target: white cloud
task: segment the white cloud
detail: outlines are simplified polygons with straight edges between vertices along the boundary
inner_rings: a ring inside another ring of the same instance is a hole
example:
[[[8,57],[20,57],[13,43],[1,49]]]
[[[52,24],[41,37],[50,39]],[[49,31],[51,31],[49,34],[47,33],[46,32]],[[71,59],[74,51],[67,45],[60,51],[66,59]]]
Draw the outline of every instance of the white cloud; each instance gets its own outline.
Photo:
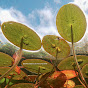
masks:
[[[78,5],[82,10],[86,12],[87,10],[88,12],[88,0],[74,0],[74,3]]]
[[[59,0],[54,0],[54,2],[58,4],[59,3],[61,3],[61,1]]]
[[[23,23],[27,23],[26,17],[19,11],[13,8],[8,9],[4,9],[0,8],[0,19],[1,23],[8,21],[14,21]]]
[[[32,21],[33,21],[32,24],[35,24],[36,24],[36,25],[34,27],[40,35],[42,37],[45,35],[50,35],[51,34],[55,35],[59,35],[56,28],[56,13],[54,12],[53,11],[50,7],[45,7],[44,9],[33,11],[32,14],[29,14],[29,18],[31,21],[31,18],[33,18]],[[38,23],[37,25],[36,23],[36,21],[38,18]]]
[[[16,21],[16,19],[12,17],[9,10],[4,9],[0,8],[0,19],[1,23],[8,21],[12,20],[10,21]]]

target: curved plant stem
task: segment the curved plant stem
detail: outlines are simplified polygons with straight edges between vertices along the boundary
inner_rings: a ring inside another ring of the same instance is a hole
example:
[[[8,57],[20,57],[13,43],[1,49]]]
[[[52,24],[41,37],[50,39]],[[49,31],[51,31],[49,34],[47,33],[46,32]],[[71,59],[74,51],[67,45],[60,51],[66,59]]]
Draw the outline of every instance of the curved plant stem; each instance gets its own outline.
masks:
[[[23,37],[21,40],[20,49],[17,53],[17,55],[15,59],[15,61],[12,67],[4,74],[0,77],[1,80],[4,76],[5,78],[5,74],[6,75],[16,67],[20,61],[22,57],[22,53],[23,41]]]
[[[84,88],[88,88],[88,86],[85,80],[85,78],[84,78],[79,65],[77,59],[75,52],[74,47],[73,35],[72,24],[71,26],[71,34],[72,46],[74,59],[76,63],[79,74],[81,78],[81,79],[85,85],[86,87]]]
[[[87,88],[86,87],[82,81],[81,81],[79,77],[76,78],[80,81],[79,82],[85,87],[83,88]]]

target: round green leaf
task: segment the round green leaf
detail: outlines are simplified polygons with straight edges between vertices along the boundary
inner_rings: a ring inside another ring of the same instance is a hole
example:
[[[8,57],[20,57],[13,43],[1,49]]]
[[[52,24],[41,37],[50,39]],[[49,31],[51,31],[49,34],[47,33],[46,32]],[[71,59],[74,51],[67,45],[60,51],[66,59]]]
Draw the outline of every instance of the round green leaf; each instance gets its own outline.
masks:
[[[22,80],[24,76],[25,78],[26,74],[21,70],[21,73],[19,74],[16,73],[14,69],[5,76],[8,77],[9,75],[13,75],[14,77],[11,79],[16,80]],[[0,75],[2,75],[10,69],[10,67],[0,67]]]
[[[87,64],[83,66],[82,71],[84,77],[87,78],[88,78],[88,64]]]
[[[52,55],[56,57],[56,52],[58,48],[58,56],[57,56],[59,60],[64,58],[68,56],[70,53],[70,48],[68,44],[65,40],[60,38],[60,37],[53,35],[48,35],[44,36],[42,41],[43,47],[45,50],[47,52]]]
[[[9,21],[11,22],[6,22],[2,24],[1,28],[6,38],[11,42],[17,46],[20,47],[21,40],[23,37],[23,49],[30,50],[37,50],[41,48],[41,41],[38,35],[31,29],[24,25],[20,23]]]
[[[58,64],[58,68],[61,70],[74,70],[74,66],[76,66],[74,59],[74,57],[72,56],[69,57],[63,60]],[[77,58],[79,64],[81,68],[86,64],[88,63],[88,56],[82,55],[78,55]]]
[[[53,66],[53,65],[46,61],[38,59],[26,59],[28,60],[23,60],[22,63],[23,67],[28,70],[34,73],[38,73],[39,67],[40,69],[40,73],[50,72],[52,70]]]
[[[85,17],[83,13],[79,7],[73,4],[67,4],[62,7],[60,9],[57,15],[56,20],[56,24],[59,34],[65,39],[70,42],[71,42],[71,26],[72,24],[73,36],[74,42],[76,42],[80,40],[83,36],[85,32],[86,28],[86,21]]]
[[[16,84],[10,87],[11,88],[35,88],[33,86],[35,85],[31,83],[19,83],[17,84]]]
[[[11,66],[12,64],[13,58],[10,56],[4,53],[0,52],[0,67]]]

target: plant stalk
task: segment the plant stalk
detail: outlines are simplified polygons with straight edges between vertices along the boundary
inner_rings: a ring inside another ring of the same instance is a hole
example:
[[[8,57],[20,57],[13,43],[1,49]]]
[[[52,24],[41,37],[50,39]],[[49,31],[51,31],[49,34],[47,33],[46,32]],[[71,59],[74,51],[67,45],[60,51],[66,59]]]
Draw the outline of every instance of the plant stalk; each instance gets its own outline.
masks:
[[[81,79],[85,85],[86,87],[84,88],[88,88],[88,86],[86,82],[85,78],[84,78],[79,65],[77,59],[75,52],[74,47],[73,35],[72,24],[71,26],[71,34],[72,46],[74,59],[76,63],[78,71],[80,75]]]
[[[20,49],[17,53],[17,55],[15,59],[15,61],[13,65],[7,72],[3,74],[0,78],[1,80],[4,76],[5,78],[5,74],[6,75],[16,67],[20,61],[22,57],[22,51],[23,43],[23,39],[22,37],[20,45]]]

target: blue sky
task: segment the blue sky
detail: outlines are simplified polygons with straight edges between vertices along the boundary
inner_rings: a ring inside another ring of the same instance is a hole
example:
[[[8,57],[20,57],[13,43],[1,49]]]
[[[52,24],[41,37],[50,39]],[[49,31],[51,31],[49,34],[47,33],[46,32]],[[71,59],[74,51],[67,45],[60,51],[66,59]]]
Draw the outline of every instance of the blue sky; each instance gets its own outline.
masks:
[[[59,1],[61,0],[54,0],[56,1],[52,0],[1,0],[0,3],[0,7],[5,8],[3,9],[7,9],[8,7],[8,9],[12,7],[20,11],[25,15],[27,15],[34,10],[44,8],[47,4],[51,6],[51,7],[55,9],[55,8],[59,7],[58,8],[65,4],[69,3],[69,2],[73,0],[65,0]]]
[[[56,25],[56,17],[58,10],[59,12],[60,7],[64,5],[69,3],[73,3],[79,6],[83,11],[87,19],[88,17],[88,0],[0,0],[0,19],[1,23],[8,21],[14,21],[19,22],[26,25],[31,28],[38,33],[42,40],[42,37],[48,34],[52,34],[61,36],[58,34],[57,30]],[[0,36],[1,41],[6,41],[5,36],[4,38],[2,33],[1,31]],[[85,38],[88,34],[87,35],[88,31],[86,31]]]

